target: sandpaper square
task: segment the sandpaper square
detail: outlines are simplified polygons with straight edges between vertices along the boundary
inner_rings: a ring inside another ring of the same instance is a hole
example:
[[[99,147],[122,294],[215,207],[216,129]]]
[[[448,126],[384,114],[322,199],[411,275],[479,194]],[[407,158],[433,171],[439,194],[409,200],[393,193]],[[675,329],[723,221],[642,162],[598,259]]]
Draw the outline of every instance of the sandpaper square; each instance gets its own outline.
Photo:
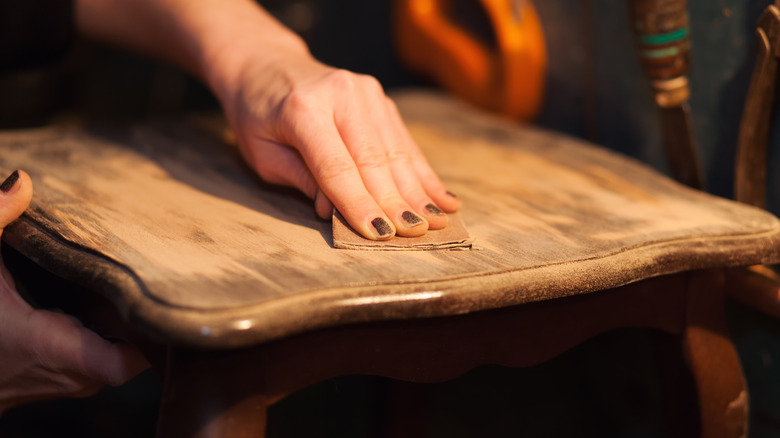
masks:
[[[452,249],[471,249],[473,240],[469,234],[462,219],[458,213],[449,214],[449,222],[447,227],[439,230],[429,230],[425,235],[417,237],[407,237],[395,236],[389,240],[377,241],[364,238],[352,229],[340,213],[336,211],[333,216],[333,229],[334,247],[344,249],[367,250],[429,250]]]

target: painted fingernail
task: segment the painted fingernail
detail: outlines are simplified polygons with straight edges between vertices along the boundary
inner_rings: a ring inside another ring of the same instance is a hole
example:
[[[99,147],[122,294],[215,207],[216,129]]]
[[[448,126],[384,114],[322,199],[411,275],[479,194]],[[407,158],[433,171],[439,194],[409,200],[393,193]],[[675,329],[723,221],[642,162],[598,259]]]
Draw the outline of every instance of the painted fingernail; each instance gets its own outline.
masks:
[[[410,211],[404,211],[401,216],[404,221],[408,224],[412,226],[416,226],[423,223],[424,222],[423,218],[422,218],[416,214]]]
[[[377,217],[371,221],[371,224],[379,234],[379,237],[386,237],[390,236],[394,234],[394,230],[387,221],[380,217]]]
[[[19,179],[19,173],[16,169],[7,179],[0,184],[0,190],[4,193],[8,193],[16,184]]]
[[[450,196],[454,198],[458,198],[458,196],[453,193],[449,191],[445,192]]]
[[[432,203],[430,203],[425,206],[425,209],[430,213],[436,215],[445,215],[445,214],[439,207]]]

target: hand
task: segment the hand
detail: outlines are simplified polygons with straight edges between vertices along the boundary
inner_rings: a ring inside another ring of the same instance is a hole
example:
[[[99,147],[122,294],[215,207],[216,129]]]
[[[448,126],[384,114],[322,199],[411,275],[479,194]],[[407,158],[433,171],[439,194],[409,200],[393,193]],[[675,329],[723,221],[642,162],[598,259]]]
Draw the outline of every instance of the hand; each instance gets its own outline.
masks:
[[[148,364],[139,352],[126,345],[112,344],[91,331],[81,326],[77,320],[66,315],[34,309],[20,297],[16,290],[11,276],[0,259],[0,413],[15,405],[33,401],[61,397],[82,397],[91,395],[107,384],[114,385],[122,384],[146,368]],[[4,228],[25,210],[32,196],[32,184],[28,175],[20,171],[15,183],[13,174],[0,189],[0,237]]]
[[[253,0],[77,0],[76,5],[77,28],[85,35],[118,44],[174,62],[203,80],[218,97],[235,132],[245,159],[267,182],[295,187],[314,200],[317,213],[328,220],[334,205],[357,232],[370,239],[387,239],[394,235],[417,236],[447,225],[446,212],[457,211],[461,201],[448,193],[408,133],[394,105],[386,96],[376,79],[323,65],[314,59],[301,39],[274,19]]]
[[[447,225],[446,213],[457,210],[460,202],[446,190],[409,134],[393,102],[387,97],[376,79],[323,65],[306,54],[278,58],[271,64],[250,62],[233,81],[236,91],[222,99],[228,118],[236,133],[245,159],[266,182],[296,187],[315,201],[318,216],[329,220],[334,205],[360,234],[372,239],[384,239],[396,234],[403,236],[420,236],[429,229],[440,229]]]

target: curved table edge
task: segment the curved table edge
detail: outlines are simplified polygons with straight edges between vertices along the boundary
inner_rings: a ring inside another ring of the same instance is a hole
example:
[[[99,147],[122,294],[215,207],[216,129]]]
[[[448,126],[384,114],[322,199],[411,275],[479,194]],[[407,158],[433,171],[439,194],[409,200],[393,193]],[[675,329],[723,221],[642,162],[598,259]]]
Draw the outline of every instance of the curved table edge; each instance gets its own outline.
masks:
[[[351,286],[305,292],[289,297],[238,308],[205,310],[170,306],[153,298],[133,270],[95,250],[83,247],[51,234],[24,215],[6,228],[2,239],[19,252],[55,275],[80,285],[108,299],[125,321],[142,335],[169,344],[201,349],[222,349],[247,347],[318,329],[367,322],[453,316],[606,290],[649,278],[691,270],[775,263],[780,261],[780,228],[753,234],[691,239],[664,241],[605,255],[569,262],[484,274],[474,274],[422,282]],[[634,264],[614,263],[613,258],[642,250]],[[567,277],[566,282],[552,280]]]

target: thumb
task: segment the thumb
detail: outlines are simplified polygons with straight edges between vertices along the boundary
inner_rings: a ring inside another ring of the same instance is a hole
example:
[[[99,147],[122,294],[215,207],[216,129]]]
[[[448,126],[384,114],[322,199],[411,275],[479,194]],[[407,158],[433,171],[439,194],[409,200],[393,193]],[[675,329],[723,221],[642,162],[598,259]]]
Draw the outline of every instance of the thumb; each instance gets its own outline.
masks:
[[[32,182],[28,174],[24,171],[16,170],[6,179],[0,185],[0,237],[2,234],[2,230],[10,223],[21,215],[30,203],[33,191]]]

